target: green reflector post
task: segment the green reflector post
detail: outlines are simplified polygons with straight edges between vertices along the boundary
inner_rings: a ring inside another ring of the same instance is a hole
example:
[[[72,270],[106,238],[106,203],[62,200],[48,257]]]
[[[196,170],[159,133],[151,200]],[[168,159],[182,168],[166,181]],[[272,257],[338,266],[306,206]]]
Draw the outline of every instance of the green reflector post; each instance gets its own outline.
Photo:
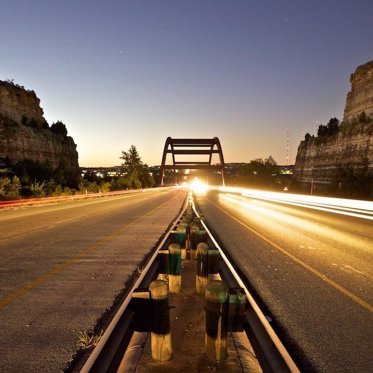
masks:
[[[171,243],[169,246],[169,277],[168,275],[169,283],[169,291],[172,293],[179,293],[181,290],[181,251],[180,244],[176,243]]]
[[[197,247],[197,260],[196,283],[196,293],[199,294],[204,294],[208,279],[208,245],[205,243],[199,243]]]
[[[181,259],[185,260],[186,258],[186,251],[187,253],[186,244],[186,228],[183,226],[178,226],[176,232],[176,239],[177,243],[179,243],[181,247]]]
[[[227,358],[227,311],[228,289],[228,285],[221,281],[212,281],[207,284],[205,291],[206,330],[205,339],[205,351],[207,356],[215,361],[220,361]]]

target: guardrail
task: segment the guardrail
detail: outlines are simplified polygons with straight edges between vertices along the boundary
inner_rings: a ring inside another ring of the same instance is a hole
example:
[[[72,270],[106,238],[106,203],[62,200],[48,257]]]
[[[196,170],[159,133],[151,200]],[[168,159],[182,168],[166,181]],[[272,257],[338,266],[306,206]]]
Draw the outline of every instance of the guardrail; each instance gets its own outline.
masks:
[[[117,372],[135,329],[135,315],[130,303],[136,289],[149,288],[150,283],[157,277],[158,273],[162,273],[162,255],[159,256],[160,251],[168,248],[170,243],[174,241],[178,232],[183,232],[176,227],[185,226],[185,219],[181,221],[187,210],[187,201],[178,217],[172,223],[163,238],[154,250],[150,258],[138,277],[128,291],[120,307],[102,336],[98,344],[94,349],[79,372],[86,373]],[[199,214],[193,201],[188,197],[193,213],[198,219],[205,232],[207,245],[215,252],[219,249],[220,255],[219,276],[231,288],[241,288],[246,296],[247,304],[243,326],[264,372],[278,373],[282,372],[295,373],[300,372],[293,360],[260,309],[258,305],[220,246]],[[189,228],[189,237],[191,229]]]
[[[285,372],[298,373],[300,372],[295,363],[261,310],[259,306],[230,262],[224,251],[213,236],[205,222],[202,219],[201,224],[203,225],[215,247],[219,250],[223,261],[221,267],[221,277],[232,287],[238,286],[244,289],[249,305],[246,310],[246,332],[253,346],[256,351],[262,367],[265,372]],[[193,208],[197,216],[200,217],[195,205],[193,203]]]
[[[119,366],[121,356],[128,345],[130,338],[134,331],[134,314],[128,307],[135,289],[142,287],[149,287],[150,283],[157,271],[159,263],[156,260],[158,253],[170,238],[170,234],[175,228],[177,223],[186,210],[188,201],[186,200],[180,213],[177,217],[171,224],[164,236],[156,247],[150,258],[142,270],[139,276],[127,292],[126,296],[117,312],[108,326],[97,345],[80,371],[82,373],[95,372],[106,372],[115,371],[113,368]]]

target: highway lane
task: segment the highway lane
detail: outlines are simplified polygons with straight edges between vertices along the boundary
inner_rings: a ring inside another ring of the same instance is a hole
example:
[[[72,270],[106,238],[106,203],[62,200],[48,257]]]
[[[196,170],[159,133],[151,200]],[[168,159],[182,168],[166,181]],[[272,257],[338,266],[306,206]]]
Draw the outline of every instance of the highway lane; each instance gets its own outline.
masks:
[[[97,199],[2,210],[0,212],[0,325],[0,370],[6,372],[57,372],[64,368],[76,350],[77,334],[92,329],[100,317],[112,304],[117,294],[125,287],[125,283],[168,226],[178,213],[186,197],[186,191],[168,190],[159,192],[136,193]]]
[[[201,196],[197,199],[200,210],[204,215],[208,224],[217,235],[249,282],[254,292],[259,295],[276,330],[285,338],[286,342],[303,372],[326,372],[330,373],[345,372],[373,372],[372,354],[373,348],[373,319],[372,315],[373,291],[372,281],[373,275],[373,225],[372,221],[253,199],[234,194],[214,192],[210,191],[205,197]]]

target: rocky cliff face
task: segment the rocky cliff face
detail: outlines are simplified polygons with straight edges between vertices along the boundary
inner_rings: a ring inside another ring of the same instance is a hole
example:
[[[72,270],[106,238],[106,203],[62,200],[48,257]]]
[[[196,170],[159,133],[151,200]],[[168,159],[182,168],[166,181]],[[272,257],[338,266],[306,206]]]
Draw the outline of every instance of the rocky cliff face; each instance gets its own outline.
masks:
[[[320,191],[343,189],[343,184],[350,183],[349,189],[358,188],[366,190],[361,195],[369,193],[368,188],[372,190],[373,168],[373,120],[366,119],[362,120],[361,115],[363,110],[368,117],[373,118],[373,60],[365,65],[359,66],[351,76],[351,90],[347,96],[343,122],[332,135],[313,136],[301,142],[298,149],[294,170],[294,176],[301,185],[309,187],[313,185]]]
[[[367,63],[358,67],[353,74],[352,73],[350,78],[351,86],[351,90],[347,95],[344,113],[344,121],[351,121],[355,119],[364,111],[366,115],[373,118],[373,60]]]
[[[7,158],[13,164],[26,159],[36,161],[43,163],[47,162],[55,170],[62,162],[68,170],[76,172],[79,170],[78,155],[75,144],[72,138],[52,131],[43,116],[43,111],[40,106],[40,101],[33,91],[28,91],[23,88],[11,83],[0,81],[0,158]]]
[[[294,169],[294,174],[300,183],[309,183],[324,184],[328,185],[338,181],[341,171],[349,169],[362,172],[364,167],[368,168],[368,174],[373,176],[373,122],[365,124],[360,124],[358,128],[355,127],[353,131],[341,131],[337,134],[329,138],[311,138],[307,141],[302,141],[299,146]]]
[[[41,127],[45,126],[45,120],[43,116],[43,111],[40,105],[40,101],[36,96],[35,92],[26,90],[22,87],[8,82],[0,81],[0,113],[6,118],[10,119],[19,124],[33,121],[39,126]]]

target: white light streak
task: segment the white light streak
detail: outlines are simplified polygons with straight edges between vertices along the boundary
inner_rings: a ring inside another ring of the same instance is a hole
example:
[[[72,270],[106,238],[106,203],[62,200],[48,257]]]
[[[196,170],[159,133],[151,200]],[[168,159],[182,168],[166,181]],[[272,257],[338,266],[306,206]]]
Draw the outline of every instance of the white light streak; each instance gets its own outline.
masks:
[[[239,194],[245,197],[279,203],[291,205],[328,212],[350,216],[369,220],[373,220],[373,202],[369,201],[345,199],[314,196],[282,193],[232,187],[218,187],[217,189],[223,193],[230,193]]]

